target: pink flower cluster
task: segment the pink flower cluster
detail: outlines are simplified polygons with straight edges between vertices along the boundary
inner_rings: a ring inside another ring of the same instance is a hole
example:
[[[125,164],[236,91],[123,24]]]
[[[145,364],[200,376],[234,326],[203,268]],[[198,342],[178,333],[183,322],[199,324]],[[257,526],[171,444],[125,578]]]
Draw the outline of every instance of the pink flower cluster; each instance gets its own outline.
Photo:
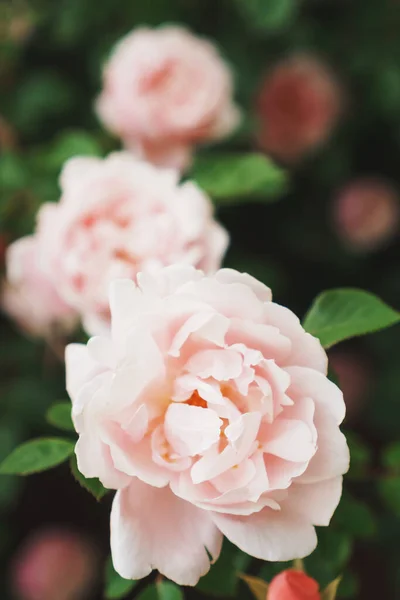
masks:
[[[195,36],[181,27],[166,26],[159,29],[144,29],[135,30],[118,43],[104,69],[104,88],[97,102],[97,114],[108,129],[123,139],[126,146],[140,156],[158,165],[171,166],[182,169],[190,163],[193,146],[197,144],[222,138],[232,132],[239,122],[239,111],[232,101],[233,85],[231,72],[211,43]]]
[[[231,73],[214,47],[179,27],[165,27],[157,30],[139,29],[120,41],[104,69],[104,88],[97,102],[97,112],[107,127],[122,138],[127,150],[102,158],[74,157],[65,164],[60,177],[60,202],[44,204],[39,211],[35,233],[12,244],[7,253],[7,280],[3,294],[3,307],[29,334],[49,336],[55,331],[70,333],[79,318],[91,337],[87,345],[69,344],[66,353],[67,389],[72,401],[72,417],[79,436],[76,448],[79,469],[87,478],[98,477],[104,486],[116,490],[111,516],[111,546],[115,569],[125,578],[140,579],[155,569],[180,584],[194,585],[219,555],[224,535],[249,555],[269,561],[284,561],[310,554],[317,542],[315,527],[327,525],[339,501],[349,457],[346,441],[339,427],[346,413],[341,391],[327,378],[327,357],[318,340],[305,332],[295,314],[272,301],[271,290],[249,275],[220,267],[228,244],[228,232],[215,220],[210,199],[193,181],[180,182],[179,170],[188,165],[195,145],[224,137],[236,127],[240,115],[234,103]],[[337,116],[338,100],[333,84],[317,64],[295,62],[278,71],[261,95],[259,106],[265,119],[260,136],[264,147],[287,159],[323,141]],[[36,560],[21,569],[21,581],[35,587]],[[43,599],[54,583],[49,572],[37,586]],[[276,109],[282,96],[292,121]],[[312,116],[306,106],[309,98],[316,101]],[[48,557],[48,543],[37,556]],[[306,103],[297,83],[305,84]]]
[[[111,516],[111,543],[114,566],[123,577],[137,579],[148,575],[154,568],[180,584],[194,585],[220,553],[223,535],[248,554],[269,561],[283,561],[310,554],[317,542],[314,525],[327,525],[341,497],[342,475],[346,472],[350,460],[346,441],[338,426],[346,413],[341,391],[327,379],[327,357],[318,340],[305,332],[295,314],[272,301],[270,290],[249,275],[225,268],[208,277],[192,267],[173,266],[137,275],[137,284],[130,280],[116,280],[111,286],[111,335],[91,338],[87,346],[75,344],[66,347],[67,388],[73,403],[72,415],[79,438],[76,448],[79,469],[87,477],[98,477],[106,487],[117,489]]]

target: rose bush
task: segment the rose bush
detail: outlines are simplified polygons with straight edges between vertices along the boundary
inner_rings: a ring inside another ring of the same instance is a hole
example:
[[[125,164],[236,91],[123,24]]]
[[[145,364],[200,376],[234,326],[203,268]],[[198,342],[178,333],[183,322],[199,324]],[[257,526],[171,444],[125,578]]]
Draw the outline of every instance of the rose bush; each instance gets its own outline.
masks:
[[[111,280],[120,277],[134,278],[137,272],[155,265],[192,264],[210,273],[218,269],[228,242],[228,234],[214,219],[211,201],[195,184],[188,182],[179,185],[177,171],[156,168],[125,153],[114,153],[103,159],[79,157],[67,162],[62,172],[60,181],[62,192],[60,203],[45,203],[39,211],[36,236],[40,239],[40,261],[62,298],[81,315],[85,325],[91,333],[109,324],[108,285]]]
[[[105,66],[103,88],[96,105],[98,115],[106,127],[121,138],[127,147],[156,164],[183,168],[190,162],[192,145],[221,138],[233,131],[239,120],[239,112],[232,99],[233,85],[231,72],[212,43],[198,37],[181,27],[164,26],[158,29],[136,29],[120,41]]]
[[[73,404],[72,415],[79,438],[76,448],[79,469],[87,477],[99,477],[104,486],[118,490],[114,500],[111,517],[111,544],[114,566],[123,577],[137,579],[148,575],[154,568],[180,584],[194,585],[219,555],[223,534],[246,553],[268,561],[282,561],[310,554],[317,542],[314,525],[327,525],[339,501],[342,487],[342,474],[348,470],[349,456],[346,441],[339,428],[345,412],[342,393],[327,377],[327,357],[318,340],[305,332],[294,313],[272,301],[270,289],[249,275],[225,268],[210,277],[189,266],[173,266],[137,275],[137,281],[117,280],[110,286],[111,334],[92,338],[86,346],[75,343],[66,348],[67,388]]]

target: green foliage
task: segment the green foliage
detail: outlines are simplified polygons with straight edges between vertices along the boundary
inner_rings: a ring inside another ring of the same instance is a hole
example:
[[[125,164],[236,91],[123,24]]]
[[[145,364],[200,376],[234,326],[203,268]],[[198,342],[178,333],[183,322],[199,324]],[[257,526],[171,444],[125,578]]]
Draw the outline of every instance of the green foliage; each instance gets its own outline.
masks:
[[[396,473],[400,473],[400,442],[396,442],[387,447],[383,454],[383,463],[386,468]]]
[[[29,135],[35,135],[39,133],[41,129],[49,119],[65,114],[73,107],[75,100],[75,96],[73,87],[73,83],[64,79],[55,71],[47,71],[47,70],[33,72],[27,76],[16,91],[15,97],[15,101],[12,108],[12,119],[20,131]]]
[[[67,130],[62,133],[46,148],[36,156],[36,160],[40,160],[40,166],[49,171],[59,172],[66,161],[75,156],[102,156],[102,150],[99,142],[94,135],[83,130]]]
[[[396,516],[400,518],[400,475],[390,477],[379,482],[379,491],[383,500],[385,504]]]
[[[159,600],[159,598],[156,585],[152,584],[147,587],[141,592],[136,596],[138,597],[134,599],[136,600]]]
[[[366,503],[356,499],[348,493],[344,493],[339,506],[334,516],[333,523],[348,534],[354,537],[363,539],[372,537],[376,531],[376,520],[371,509]]]
[[[72,474],[76,481],[86,490],[93,495],[96,500],[99,501],[109,492],[102,484],[97,478],[86,478],[79,470],[77,464],[76,456],[72,455],[70,462],[70,465]]]
[[[346,476],[356,480],[358,479],[362,479],[368,476],[368,471],[372,460],[371,451],[367,444],[363,441],[361,437],[351,432],[345,432],[350,451],[351,460],[350,463],[350,469],[348,475]]]
[[[306,331],[319,338],[323,346],[327,348],[344,340],[380,330],[400,322],[400,313],[394,310],[372,294],[362,290],[350,289],[338,289],[325,291],[317,297],[305,318],[304,325]]]
[[[250,27],[256,31],[260,30],[264,32],[277,32],[288,27],[296,15],[298,8],[299,0],[235,0],[239,11],[247,21]]]
[[[26,168],[20,156],[11,152],[4,152],[0,157],[0,183],[2,192],[11,192],[23,188],[27,180]]]
[[[111,557],[107,560],[105,576],[105,596],[106,600],[116,600],[124,597],[136,586],[137,582],[133,580],[127,580],[121,577],[114,569]],[[168,598],[165,600],[169,600]]]
[[[251,201],[268,202],[275,200],[287,190],[287,177],[284,171],[262,154],[210,154],[197,157],[193,170],[192,177],[215,201],[217,205],[228,205]]]
[[[238,576],[240,572],[244,572],[250,563],[250,558],[227,540],[224,540],[224,542],[220,557],[207,574],[201,578],[197,586],[197,589],[208,595],[212,596],[233,597],[237,591],[238,581]]]
[[[74,443],[68,440],[60,438],[42,438],[31,440],[17,447],[0,465],[0,474],[21,475],[27,475],[47,470],[60,464],[67,460],[74,450]]]
[[[67,401],[68,402],[58,402],[51,406],[46,415],[47,421],[52,425],[60,429],[68,431],[75,431],[71,416],[71,402]]]
[[[183,600],[184,598],[183,592],[178,586],[171,582],[167,581],[162,581],[157,583],[158,600]]]

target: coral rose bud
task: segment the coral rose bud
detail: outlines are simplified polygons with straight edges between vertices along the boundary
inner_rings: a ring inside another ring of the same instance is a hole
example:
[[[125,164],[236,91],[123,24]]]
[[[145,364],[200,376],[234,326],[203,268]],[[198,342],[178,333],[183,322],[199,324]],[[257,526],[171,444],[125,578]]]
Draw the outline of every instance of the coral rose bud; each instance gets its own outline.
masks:
[[[289,569],[282,572],[273,579],[270,584],[267,596],[267,600],[321,600],[321,596],[318,583],[312,578],[307,575],[303,572],[291,569]]]
[[[258,140],[261,148],[281,160],[288,162],[295,161],[327,140],[336,122],[341,109],[342,101],[340,88],[329,68],[312,57],[304,56],[293,56],[277,64],[263,82],[257,101],[256,109],[259,119]]]
[[[189,164],[193,145],[221,138],[229,134],[238,124],[239,112],[233,101],[233,85],[231,72],[212,43],[198,37],[181,27],[164,26],[158,29],[137,29],[121,40],[114,50],[104,69],[103,90],[97,102],[97,113],[106,127],[124,141],[126,147],[134,151],[137,155],[162,166],[184,168]]]
[[[303,329],[298,318],[289,310],[272,301],[271,290],[250,275],[225,268],[210,276],[189,266],[175,265],[140,273],[135,280],[115,280],[110,287],[111,334],[91,338],[87,345],[71,344],[66,351],[67,390],[72,400],[72,416],[79,438],[76,448],[78,468],[87,477],[98,477],[106,487],[116,489],[111,515],[111,548],[115,568],[123,578],[138,579],[147,576],[154,568],[181,585],[195,585],[220,553],[223,534],[244,552],[263,560],[283,561],[304,557],[314,549],[317,541],[314,526],[327,526],[342,494],[342,475],[348,470],[349,456],[346,440],[339,428],[345,412],[342,393],[327,377],[327,357],[319,341]]]
[[[354,181],[346,186],[337,197],[334,204],[334,217],[337,233],[347,247],[352,251],[365,252],[376,250],[385,245],[398,232],[400,211],[399,198],[396,190],[383,180],[366,178]]]
[[[62,195],[59,204],[49,203],[42,206],[38,216],[38,235],[43,242],[41,260],[64,300],[80,314],[88,331],[94,334],[109,323],[108,291],[110,282],[117,277],[135,278],[138,272],[158,266],[176,263],[194,265],[208,272],[215,272],[220,266],[228,241],[228,233],[214,220],[211,200],[192,182],[180,184],[177,171],[158,168],[138,160],[128,153],[119,152],[102,159],[77,157],[67,162],[61,175]]]
[[[77,534],[61,530],[43,530],[34,535],[24,542],[18,551],[12,567],[12,586],[19,600],[82,600],[87,598],[94,583],[98,567],[97,553],[90,542]]]
[[[76,326],[76,314],[60,297],[54,284],[41,267],[39,257],[41,251],[39,247],[40,243],[37,237],[31,236],[19,239],[8,247],[6,253],[6,281],[3,286],[1,302],[3,310],[27,333],[33,336],[44,337],[51,336],[56,333],[63,334],[69,333]]]

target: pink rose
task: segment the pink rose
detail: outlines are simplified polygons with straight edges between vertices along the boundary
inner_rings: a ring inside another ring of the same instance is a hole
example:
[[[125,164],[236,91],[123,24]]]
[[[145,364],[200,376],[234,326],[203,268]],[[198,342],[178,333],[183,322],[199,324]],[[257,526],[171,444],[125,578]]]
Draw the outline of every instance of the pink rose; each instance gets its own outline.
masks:
[[[160,169],[139,161],[126,153],[114,153],[105,159],[87,158],[74,158],[67,162],[61,176],[62,195],[59,204],[45,204],[38,216],[38,231],[45,239],[43,260],[64,299],[80,313],[88,330],[96,332],[103,322],[109,323],[108,288],[111,280],[122,277],[134,278],[138,272],[154,266],[177,263],[194,265],[211,273],[219,268],[228,242],[227,232],[214,220],[212,202],[194,183],[179,184],[177,171]]]
[[[339,347],[334,349],[329,352],[329,361],[334,373],[337,375],[339,384],[343,394],[346,407],[346,416],[347,422],[351,422],[355,421],[362,416],[365,405],[369,397],[370,390],[374,387],[375,382],[374,371],[374,366],[367,357],[357,351],[347,350]]]
[[[67,333],[71,331],[76,324],[76,316],[74,312],[59,296],[53,283],[42,269],[39,258],[40,252],[40,240],[34,236],[29,236],[20,239],[10,245],[6,252],[6,272],[7,278],[2,293],[2,307],[18,324],[23,330],[34,336],[50,336],[56,332]]]
[[[346,245],[353,251],[366,252],[378,249],[393,238],[399,227],[400,208],[398,194],[390,185],[383,180],[365,178],[354,181],[344,188],[338,196],[334,205],[334,217],[337,233]]]
[[[159,165],[180,168],[187,166],[190,161],[192,145],[224,137],[235,128],[239,120],[239,112],[232,100],[233,88],[231,72],[220,56],[216,48],[209,42],[180,27],[165,26],[159,29],[137,29],[122,39],[116,47],[104,70],[104,88],[97,102],[98,115],[108,129],[122,138],[126,145],[140,155]]]
[[[303,572],[291,569],[289,569],[282,572],[271,581],[268,591],[267,600],[321,600],[321,596],[318,583],[312,578],[307,575]]]
[[[18,551],[12,567],[12,577],[13,587],[17,596],[21,600],[78,600],[87,598],[95,579],[98,568],[98,562],[95,549],[89,541],[74,533],[56,529],[41,531],[29,538]]]
[[[267,561],[284,561],[310,554],[317,542],[314,525],[327,525],[339,501],[342,488],[342,474],[348,470],[349,456],[346,440],[338,428],[346,412],[341,391],[326,378],[327,357],[318,340],[305,332],[293,312],[271,301],[271,290],[249,275],[225,268],[208,277],[191,267],[173,266],[137,276],[137,283],[121,279],[112,284],[110,298],[112,325],[110,337],[93,337],[87,345],[71,344],[66,351],[67,388],[73,404],[72,414],[79,439],[76,448],[79,469],[87,477],[99,477],[106,487],[117,489],[111,516],[111,544],[114,566],[123,577],[137,579],[147,576],[153,568],[180,584],[194,585],[209,569],[210,562],[219,556],[223,534],[246,553]]]
[[[284,161],[294,161],[323,143],[328,138],[341,110],[342,100],[339,86],[325,64],[319,62],[313,57],[296,55],[277,64],[264,81],[257,99],[257,110],[260,128],[258,136],[260,146],[267,152]]]

